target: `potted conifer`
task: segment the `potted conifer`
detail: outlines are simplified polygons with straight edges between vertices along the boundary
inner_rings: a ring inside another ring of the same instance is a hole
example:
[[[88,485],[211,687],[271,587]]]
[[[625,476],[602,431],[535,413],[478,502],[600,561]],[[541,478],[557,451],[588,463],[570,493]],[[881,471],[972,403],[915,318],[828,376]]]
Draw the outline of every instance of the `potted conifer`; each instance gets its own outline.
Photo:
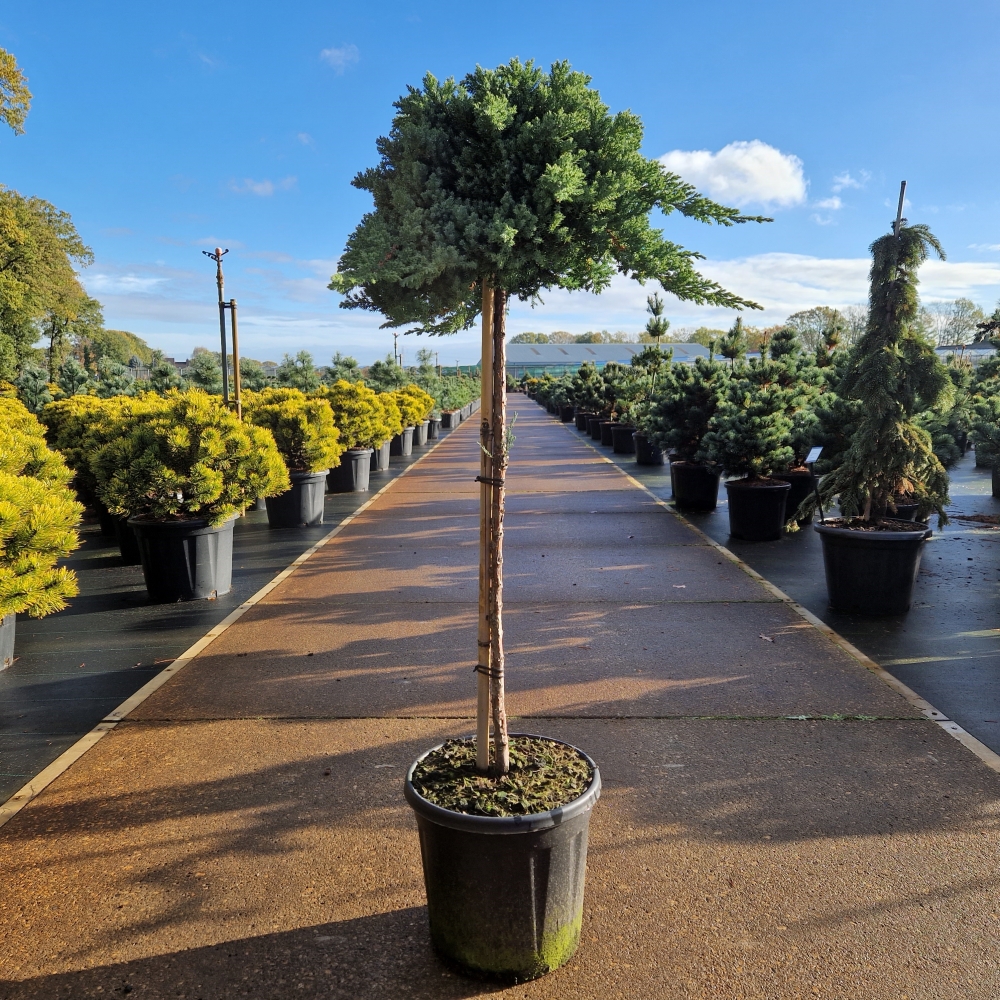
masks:
[[[337,465],[344,450],[330,404],[325,398],[310,398],[303,391],[293,388],[267,388],[257,393],[245,394],[244,411],[247,422],[270,431],[288,470],[291,487],[276,495],[266,496],[268,523],[271,528],[289,528],[323,524],[326,481],[330,469]]]
[[[937,511],[941,523],[948,498],[948,476],[934,452],[930,437],[913,419],[919,411],[937,406],[951,389],[951,380],[918,326],[917,271],[932,251],[944,258],[939,242],[925,225],[909,225],[898,215],[892,232],[873,242],[868,318],[865,332],[851,353],[839,393],[859,403],[854,431],[840,465],[822,478],[819,495],[826,506],[838,498],[841,516],[813,526],[822,538],[829,598],[833,609],[872,615],[898,615],[909,610],[923,545],[932,532],[927,526],[895,517],[897,499],[906,496],[918,504],[918,519]]]
[[[214,598],[230,591],[232,574],[232,532],[234,519],[260,496],[272,496],[289,488],[288,473],[270,430],[242,421],[216,396],[194,389],[183,392],[170,391],[154,413],[121,415],[116,434],[92,459],[98,496],[116,516],[127,516],[139,543],[145,582],[150,599],[157,602]]]
[[[675,363],[666,367],[661,374],[658,388],[647,411],[641,428],[647,438],[669,458],[673,501],[679,508],[697,511],[714,510],[717,504],[721,469],[717,463],[710,462],[703,446],[703,440],[717,408],[721,388],[729,375],[722,364],[710,359],[696,358],[693,365]]]
[[[401,431],[390,440],[390,455],[401,456],[412,455],[415,428],[428,417],[434,406],[434,398],[413,384],[409,384],[394,391],[393,396],[400,412],[403,426]]]
[[[351,382],[341,379],[330,385],[320,386],[313,395],[327,401],[331,407],[334,423],[339,433],[339,441],[345,448],[338,465],[331,470],[327,478],[327,487],[330,492],[363,492],[368,490],[373,457],[376,447],[380,447],[391,437],[385,411],[376,392],[360,382]]]
[[[370,472],[384,472],[389,469],[391,440],[403,432],[402,414],[393,392],[377,392],[377,401],[381,409],[381,421],[386,436],[382,441],[375,444],[371,459]]]
[[[721,389],[717,408],[709,423],[703,443],[705,455],[726,473],[739,478],[727,481],[730,533],[733,537],[749,541],[777,540],[782,536],[789,483],[773,478],[774,471],[787,467],[793,457],[790,441],[792,428],[790,390],[783,382],[785,370],[781,363],[768,359],[750,361],[733,370]]]
[[[79,546],[78,526],[84,511],[68,485],[73,474],[59,454],[47,447],[42,425],[18,400],[0,397],[0,614],[0,671],[10,666],[14,659],[16,615],[25,613],[37,619],[64,608],[68,598],[79,593],[74,572],[55,564]]]
[[[475,739],[451,740],[421,756],[410,769],[403,789],[418,821],[432,941],[449,959],[479,971],[523,979],[543,974],[571,958],[580,937],[588,821],[601,786],[597,767],[585,753],[557,740],[508,733],[504,694],[505,660],[502,623],[502,546],[508,447],[504,336],[508,299],[534,300],[548,286],[602,291],[617,271],[657,282],[680,297],[738,307],[747,304],[695,272],[691,253],[665,239],[648,224],[652,208],[728,225],[747,220],[735,210],[712,203],[641,152],[642,124],[628,111],[612,117],[586,77],[557,62],[549,73],[516,60],[496,70],[478,69],[459,83],[428,77],[399,100],[390,136],[379,140],[381,163],[357,176],[353,184],[372,193],[376,205],[350,237],[330,286],[345,296],[341,306],[381,311],[389,327],[408,326],[433,335],[466,329],[482,314],[481,541],[478,721]]]

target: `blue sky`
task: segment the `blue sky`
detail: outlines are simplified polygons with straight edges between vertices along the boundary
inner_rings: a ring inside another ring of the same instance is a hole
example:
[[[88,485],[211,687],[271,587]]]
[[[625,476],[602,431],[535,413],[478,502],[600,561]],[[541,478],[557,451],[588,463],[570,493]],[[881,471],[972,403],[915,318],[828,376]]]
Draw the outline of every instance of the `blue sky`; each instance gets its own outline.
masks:
[[[612,110],[631,108],[645,123],[645,149],[717,198],[775,216],[772,224],[719,230],[673,218],[664,223],[668,237],[705,253],[704,271],[766,307],[748,322],[776,322],[799,307],[859,304],[866,295],[867,247],[891,222],[900,179],[908,180],[908,218],[930,224],[948,251],[948,263],[926,265],[922,290],[927,301],[967,296],[991,308],[1000,293],[1000,127],[995,74],[1000,58],[1000,4],[981,2],[806,2],[526,3],[491,5],[293,3],[80,3],[39,1],[0,9],[0,45],[17,55],[35,96],[25,135],[0,134],[0,183],[47,199],[70,212],[97,259],[82,275],[89,291],[104,303],[107,325],[133,330],[179,358],[217,337],[212,266],[199,250],[227,246],[227,293],[240,301],[241,348],[261,360],[306,348],[322,363],[339,349],[366,363],[392,349],[376,315],[341,310],[326,283],[347,236],[370,201],[348,183],[357,171],[375,162],[375,138],[388,130],[394,100],[428,71],[441,78],[519,57],[547,64],[558,58],[589,74]],[[542,307],[512,309],[510,330],[641,329],[646,289],[621,281],[602,296],[551,294]],[[729,324],[734,314],[671,300],[667,311],[675,327]],[[444,364],[478,359],[475,333],[430,340]],[[422,343],[404,338],[407,360]]]

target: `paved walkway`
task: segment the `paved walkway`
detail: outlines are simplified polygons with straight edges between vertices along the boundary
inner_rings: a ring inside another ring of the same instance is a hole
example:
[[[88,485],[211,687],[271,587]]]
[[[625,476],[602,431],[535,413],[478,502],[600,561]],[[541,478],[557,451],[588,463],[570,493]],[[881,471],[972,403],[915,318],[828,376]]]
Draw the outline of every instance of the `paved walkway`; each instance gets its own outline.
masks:
[[[516,727],[564,738],[586,748],[601,764],[606,789],[593,819],[583,945],[570,966],[536,982],[506,989],[460,977],[441,965],[429,950],[416,832],[400,790],[405,767],[427,745],[473,728],[476,573],[476,427],[464,425],[0,831],[0,998],[133,995],[137,997],[592,998],[720,997],[987,998],[1000,993],[1000,878],[997,873],[1000,778],[980,761],[530,402],[518,399],[506,555],[510,708]]]

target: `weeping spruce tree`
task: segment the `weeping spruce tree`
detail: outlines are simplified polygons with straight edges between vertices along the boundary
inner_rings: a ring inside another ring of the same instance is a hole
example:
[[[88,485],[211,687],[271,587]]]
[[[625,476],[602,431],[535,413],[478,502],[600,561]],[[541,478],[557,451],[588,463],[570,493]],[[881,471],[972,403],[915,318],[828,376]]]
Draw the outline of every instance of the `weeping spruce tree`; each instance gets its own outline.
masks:
[[[903,219],[888,233],[870,246],[873,259],[870,275],[869,313],[865,333],[853,350],[837,394],[859,402],[857,422],[840,466],[822,479],[820,495],[826,505],[838,496],[842,515],[873,526],[894,509],[896,501],[906,496],[919,504],[918,517],[935,510],[944,521],[944,506],[948,501],[948,477],[934,452],[930,435],[913,421],[916,413],[939,406],[951,390],[951,382],[933,347],[918,331],[917,271],[932,251],[945,258],[939,242],[926,225],[907,225]]]
[[[586,76],[559,61],[548,72],[516,59],[494,70],[478,68],[459,83],[428,76],[399,100],[389,136],[378,139],[379,165],[359,173],[352,184],[371,193],[375,204],[350,237],[329,287],[345,296],[341,306],[381,312],[385,326],[440,336],[469,328],[482,315],[481,516],[477,757],[479,771],[506,774],[509,764],[505,708],[502,609],[502,551],[505,479],[509,448],[505,409],[505,317],[511,297],[534,303],[546,288],[601,292],[619,271],[641,282],[653,281],[681,299],[733,308],[756,307],[699,274],[692,263],[702,256],[667,240],[649,222],[654,209],[724,226],[761,220],[713,202],[640,152],[643,133],[640,119],[628,111],[612,115]]]

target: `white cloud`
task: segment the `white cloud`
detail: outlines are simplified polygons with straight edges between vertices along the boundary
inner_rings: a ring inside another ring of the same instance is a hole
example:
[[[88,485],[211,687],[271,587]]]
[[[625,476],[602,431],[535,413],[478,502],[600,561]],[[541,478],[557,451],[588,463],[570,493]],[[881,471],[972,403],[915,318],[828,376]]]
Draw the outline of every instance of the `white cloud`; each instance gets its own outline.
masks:
[[[836,195],[829,198],[823,199],[815,203],[815,207],[826,210],[831,210],[835,211],[841,209],[843,205],[842,200]]]
[[[104,272],[86,274],[86,286],[89,291],[98,295],[107,294],[148,295],[154,291],[167,280],[161,277],[143,277],[133,273],[111,274]]]
[[[835,176],[833,180],[832,190],[836,193],[848,188],[859,189],[864,188],[871,177],[870,171],[860,170],[858,179],[854,177],[847,171]]]
[[[759,140],[732,142],[716,153],[705,150],[690,151],[674,150],[660,157],[660,161],[666,168],[717,200],[741,206],[751,203],[780,206],[800,205],[806,198],[807,183],[804,177],[802,161],[796,156],[785,153]]]
[[[300,132],[296,134],[299,142],[307,146],[315,146],[315,139],[307,132]]]
[[[253,194],[257,196],[266,197],[273,195],[276,190],[288,190],[294,187],[297,182],[296,176],[290,176],[274,183],[269,179],[258,181],[248,178],[240,182],[234,180],[230,182],[230,188],[233,192],[241,194]]]
[[[968,248],[980,251],[991,251],[993,252],[1000,251],[1000,244],[971,244]]]
[[[353,44],[345,44],[341,46],[324,49],[320,52],[320,59],[332,67],[338,75],[342,75],[348,68],[358,63],[360,56],[357,46]]]

